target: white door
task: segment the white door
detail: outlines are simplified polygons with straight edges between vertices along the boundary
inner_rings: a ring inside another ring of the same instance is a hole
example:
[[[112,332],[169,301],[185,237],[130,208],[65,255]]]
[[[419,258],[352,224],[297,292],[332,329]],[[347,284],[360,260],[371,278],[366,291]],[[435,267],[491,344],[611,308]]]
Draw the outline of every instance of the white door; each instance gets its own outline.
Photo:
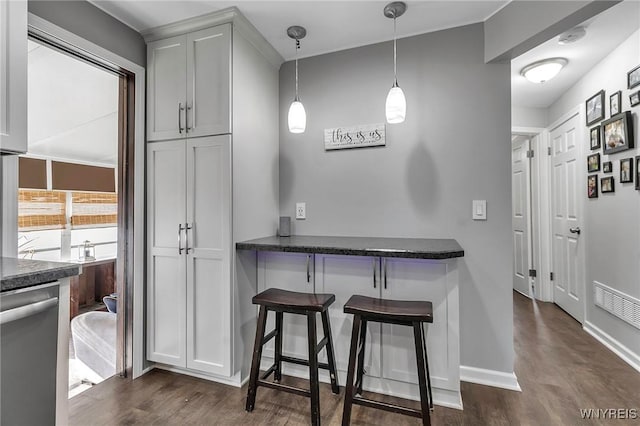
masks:
[[[530,264],[530,233],[531,227],[529,211],[530,207],[530,161],[527,154],[530,148],[530,138],[526,136],[516,136],[512,143],[512,240],[514,257],[513,276],[513,288],[527,297],[532,297],[529,274]]]
[[[4,151],[23,153],[27,151],[27,0],[22,0],[16,1],[0,1],[0,148]]]
[[[392,258],[382,258],[382,298],[394,300],[417,300],[432,301],[434,322],[425,326],[427,341],[427,349],[432,387],[457,391],[459,387],[459,350],[458,341],[459,331],[457,321],[457,290],[449,286],[458,280],[448,276],[457,272],[446,262],[438,262],[423,260]],[[409,326],[382,324],[382,378],[417,384],[418,380],[413,329]],[[429,344],[438,341],[438,345]]]
[[[179,36],[152,42],[147,45],[147,76],[148,80],[147,101],[147,139],[150,141],[182,138],[186,136],[186,108],[187,100],[186,89],[187,79],[186,46],[187,36]]]
[[[180,228],[186,221],[185,140],[163,142],[147,144],[147,227],[148,243],[147,330],[147,356],[149,360],[182,367],[186,367],[186,280],[184,246],[184,240]]]
[[[335,294],[336,300],[329,310],[337,369],[344,373],[338,375],[341,382],[346,379],[353,321],[353,315],[344,313],[343,308],[348,299],[355,294],[379,298],[381,293],[380,264],[379,257],[355,256],[316,255],[316,268],[317,274],[316,293]],[[380,323],[369,322],[367,328],[365,363],[365,376],[380,377]],[[322,357],[324,363],[326,352],[322,351]]]
[[[188,139],[186,143],[187,185],[187,211],[185,244],[187,261],[187,296],[186,300],[187,324],[187,367],[193,369],[226,376],[231,376],[231,289],[231,178],[230,174],[231,154],[231,135],[204,138]]]
[[[583,177],[586,173],[586,163],[583,159],[581,145],[585,143],[581,130],[583,126],[579,114],[575,115],[550,131],[552,155],[552,245],[554,302],[582,324],[583,318],[583,306],[585,269],[584,244],[580,236],[580,228],[582,224],[582,205],[586,190]]]
[[[187,36],[187,114],[188,118],[187,131],[189,136],[205,136],[231,133],[231,24],[225,24],[192,33]]]

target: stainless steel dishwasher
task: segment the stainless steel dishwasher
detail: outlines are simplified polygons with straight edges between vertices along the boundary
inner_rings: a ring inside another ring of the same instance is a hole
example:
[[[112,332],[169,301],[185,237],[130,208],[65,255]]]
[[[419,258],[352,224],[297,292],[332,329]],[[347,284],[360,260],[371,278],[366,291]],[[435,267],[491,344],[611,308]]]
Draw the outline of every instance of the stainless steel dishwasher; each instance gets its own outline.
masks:
[[[58,315],[58,296],[59,282],[54,282],[37,286],[0,293],[0,425],[54,425],[56,410],[56,378]]]

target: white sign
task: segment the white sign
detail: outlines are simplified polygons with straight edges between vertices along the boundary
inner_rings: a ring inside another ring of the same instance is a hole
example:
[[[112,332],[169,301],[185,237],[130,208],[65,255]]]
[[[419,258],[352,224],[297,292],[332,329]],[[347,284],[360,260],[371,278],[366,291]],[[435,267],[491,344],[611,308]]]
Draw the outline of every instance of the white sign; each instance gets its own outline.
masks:
[[[324,134],[325,150],[329,150],[364,147],[379,146],[383,146],[386,144],[385,133],[385,123],[379,123],[377,124],[362,125],[347,127],[341,127],[324,130]]]

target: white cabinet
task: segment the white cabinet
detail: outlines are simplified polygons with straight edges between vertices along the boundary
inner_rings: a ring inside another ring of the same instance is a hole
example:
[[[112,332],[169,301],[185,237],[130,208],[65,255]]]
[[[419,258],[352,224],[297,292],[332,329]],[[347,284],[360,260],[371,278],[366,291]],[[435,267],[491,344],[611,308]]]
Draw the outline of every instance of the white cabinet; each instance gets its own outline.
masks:
[[[147,128],[147,140],[152,141],[224,134],[231,133],[231,24],[224,24],[187,34],[151,42],[147,45],[148,73]]]
[[[231,216],[230,135],[194,139],[178,140],[149,144],[147,161],[148,179],[148,240],[149,252],[147,300],[148,319],[148,359],[165,364],[220,375],[231,375],[230,331],[231,229]]]
[[[13,0],[11,1],[0,1],[0,153],[23,153],[27,151],[27,0]]]

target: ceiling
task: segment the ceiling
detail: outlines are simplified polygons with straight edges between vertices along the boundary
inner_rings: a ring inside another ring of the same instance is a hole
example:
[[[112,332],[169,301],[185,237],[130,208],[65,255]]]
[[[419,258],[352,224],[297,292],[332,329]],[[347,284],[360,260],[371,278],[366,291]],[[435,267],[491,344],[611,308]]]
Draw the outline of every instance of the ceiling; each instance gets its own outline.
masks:
[[[35,42],[28,41],[28,154],[45,157],[117,166],[118,135],[117,130],[118,87],[119,81],[117,76]]]
[[[151,28],[223,9],[235,5],[278,52],[287,60],[294,59],[295,49],[293,41],[286,36],[286,29],[292,25],[303,25],[307,30],[307,36],[301,43],[300,57],[311,56],[389,40],[393,38],[393,26],[391,21],[382,14],[387,1],[323,1],[313,0],[291,1],[214,1],[208,0],[190,1],[138,0],[89,0],[95,5],[139,32]],[[407,1],[408,11],[397,20],[398,37],[404,37],[483,21],[505,5],[509,1]]]
[[[585,37],[575,43],[567,45],[557,44],[558,36],[512,60],[512,105],[522,107],[547,108],[599,62],[632,34],[640,28],[640,1],[625,1],[614,6],[584,23],[587,33]],[[531,83],[519,74],[526,65],[536,61],[553,57],[563,57],[569,60],[567,65],[556,77],[549,81],[541,84]]]

